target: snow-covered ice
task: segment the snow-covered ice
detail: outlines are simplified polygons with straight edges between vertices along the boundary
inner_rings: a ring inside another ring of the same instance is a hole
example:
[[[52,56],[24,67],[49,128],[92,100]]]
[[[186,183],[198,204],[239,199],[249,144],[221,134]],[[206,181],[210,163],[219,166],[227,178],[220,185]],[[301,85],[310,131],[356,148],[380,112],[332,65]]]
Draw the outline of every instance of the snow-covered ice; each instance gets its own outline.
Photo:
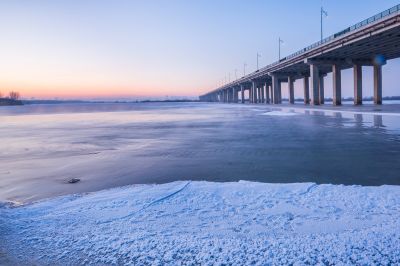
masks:
[[[59,197],[17,207],[0,206],[0,258],[0,262],[12,264],[68,265],[85,264],[152,264],[156,265],[205,264],[313,264],[317,263],[330,264],[400,264],[400,186],[366,187],[362,186],[318,185],[312,183],[280,184],[257,183],[244,181],[225,183],[179,181],[160,185],[144,185],[128,186],[84,194]]]
[[[263,113],[260,115],[275,116],[294,116],[300,114],[298,113],[292,112],[276,111],[269,111],[264,113]]]

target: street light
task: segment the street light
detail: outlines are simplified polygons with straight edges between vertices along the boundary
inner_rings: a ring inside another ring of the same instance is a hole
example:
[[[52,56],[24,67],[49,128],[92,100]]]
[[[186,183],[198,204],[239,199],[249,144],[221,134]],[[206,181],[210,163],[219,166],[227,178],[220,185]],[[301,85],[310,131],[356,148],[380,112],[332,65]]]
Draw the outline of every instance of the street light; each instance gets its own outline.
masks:
[[[257,52],[257,70],[259,70],[259,59],[261,56],[262,55]]]
[[[243,73],[244,77],[246,74],[246,68],[247,64],[245,62],[244,65],[243,71],[244,75]]]
[[[321,29],[321,43],[323,39],[323,19],[324,15],[326,18],[328,15],[327,10],[326,12],[322,6],[321,7],[320,17]]]
[[[237,69],[235,69],[235,80],[237,80]]]
[[[283,44],[283,40],[279,37],[279,62],[281,58],[281,44]]]

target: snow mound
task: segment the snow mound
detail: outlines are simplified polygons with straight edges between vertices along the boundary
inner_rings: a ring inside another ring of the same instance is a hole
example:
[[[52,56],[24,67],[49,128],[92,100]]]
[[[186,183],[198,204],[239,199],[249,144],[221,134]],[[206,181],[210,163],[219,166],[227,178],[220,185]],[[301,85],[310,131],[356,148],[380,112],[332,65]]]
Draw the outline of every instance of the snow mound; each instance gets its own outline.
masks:
[[[113,264],[155,265],[208,264],[317,264],[400,264],[400,186],[365,187],[357,186],[317,185],[312,183],[290,184],[270,184],[241,181],[232,183],[188,182],[181,181],[166,184],[129,186],[80,195],[65,196],[17,207],[3,205],[0,209],[0,263],[17,265],[21,264],[62,265],[92,264],[96,265]]]

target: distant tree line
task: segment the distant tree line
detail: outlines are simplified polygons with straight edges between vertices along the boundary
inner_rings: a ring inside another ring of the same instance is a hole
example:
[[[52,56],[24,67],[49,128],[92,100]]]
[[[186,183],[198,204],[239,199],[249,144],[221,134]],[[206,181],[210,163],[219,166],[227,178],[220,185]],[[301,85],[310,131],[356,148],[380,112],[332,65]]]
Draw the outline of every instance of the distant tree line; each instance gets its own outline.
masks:
[[[19,100],[20,98],[20,93],[15,91],[10,91],[8,95],[8,96],[3,95],[3,94],[0,90],[0,98],[4,98],[14,100]]]
[[[15,105],[21,105],[23,104],[21,100],[20,99],[20,93],[15,91],[10,91],[8,95],[3,95],[1,91],[0,94],[0,106]]]

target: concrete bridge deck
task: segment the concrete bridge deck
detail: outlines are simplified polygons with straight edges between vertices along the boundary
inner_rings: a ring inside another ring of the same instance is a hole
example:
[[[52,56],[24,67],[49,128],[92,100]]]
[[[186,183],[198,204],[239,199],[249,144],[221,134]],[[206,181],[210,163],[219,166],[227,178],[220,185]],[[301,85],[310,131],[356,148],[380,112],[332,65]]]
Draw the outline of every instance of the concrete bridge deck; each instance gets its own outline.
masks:
[[[281,82],[288,82],[289,103],[294,104],[294,80],[303,78],[304,103],[316,105],[324,104],[324,78],[327,74],[332,72],[333,80],[333,105],[342,105],[341,88],[341,70],[353,68],[354,78],[354,105],[362,105],[362,66],[373,66],[374,84],[374,104],[382,104],[382,68],[388,60],[400,57],[400,5],[397,5],[335,34],[326,38],[280,60],[203,95],[199,97],[201,101],[212,102],[245,102],[244,91],[249,90],[249,103],[282,104]]]

